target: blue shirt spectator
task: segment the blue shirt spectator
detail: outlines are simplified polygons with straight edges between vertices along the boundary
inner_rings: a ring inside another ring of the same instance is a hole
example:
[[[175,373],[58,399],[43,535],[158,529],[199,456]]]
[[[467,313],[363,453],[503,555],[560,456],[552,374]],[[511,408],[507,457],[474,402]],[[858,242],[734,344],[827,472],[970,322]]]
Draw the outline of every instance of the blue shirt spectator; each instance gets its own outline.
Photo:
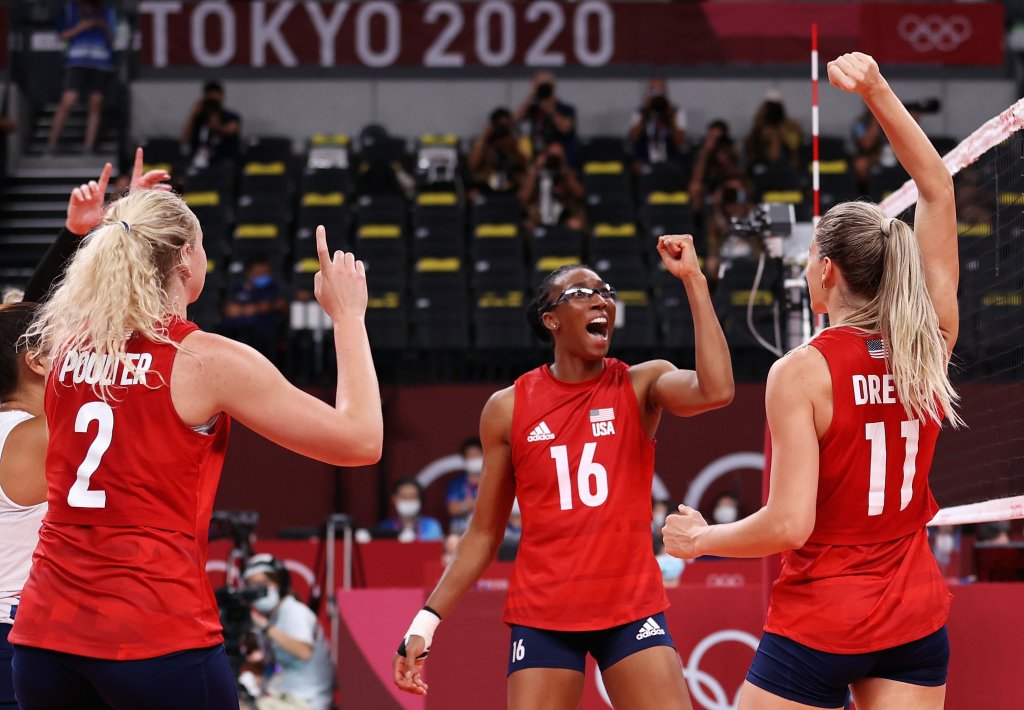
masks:
[[[423,488],[415,478],[405,477],[397,480],[393,486],[391,500],[396,516],[382,521],[376,530],[382,532],[397,533],[400,541],[441,541],[444,536],[441,524],[434,518],[421,515],[423,498]]]
[[[464,461],[465,472],[452,479],[447,486],[446,501],[450,518],[449,533],[457,535],[461,535],[467,528],[475,505],[483,461],[482,445],[479,439],[474,437],[463,442],[459,449]]]
[[[116,15],[114,9],[109,4],[93,0],[79,0],[65,3],[58,24],[58,31],[67,44],[64,59],[65,67],[81,67],[110,72],[114,71],[113,48],[113,37],[116,26]]]

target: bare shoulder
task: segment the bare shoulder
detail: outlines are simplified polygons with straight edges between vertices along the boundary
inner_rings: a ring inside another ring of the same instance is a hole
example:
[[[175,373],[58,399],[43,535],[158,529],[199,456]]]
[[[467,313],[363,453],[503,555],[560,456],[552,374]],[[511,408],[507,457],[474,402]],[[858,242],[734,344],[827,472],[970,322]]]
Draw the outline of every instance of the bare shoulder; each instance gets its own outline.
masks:
[[[35,450],[41,449],[45,451],[47,445],[48,435],[46,420],[45,416],[35,416],[16,425],[8,435],[6,449],[10,451]]]
[[[805,344],[788,353],[773,364],[768,375],[767,386],[771,389],[781,387],[796,388],[809,394],[816,392],[820,387],[831,387],[831,376],[826,359],[817,348]]]
[[[514,385],[513,385],[497,391],[491,395],[485,404],[482,413],[482,419],[494,419],[511,422],[514,407],[515,391]]]

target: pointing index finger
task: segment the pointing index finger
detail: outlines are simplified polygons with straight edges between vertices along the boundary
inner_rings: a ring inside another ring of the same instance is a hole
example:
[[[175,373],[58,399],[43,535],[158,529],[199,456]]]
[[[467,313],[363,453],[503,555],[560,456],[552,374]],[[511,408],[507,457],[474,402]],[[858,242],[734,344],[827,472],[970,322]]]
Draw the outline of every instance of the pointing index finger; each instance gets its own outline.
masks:
[[[108,161],[105,165],[98,182],[97,188],[101,196],[105,196],[108,184],[112,171],[112,164]]]
[[[326,232],[323,225],[318,225],[315,234],[317,253],[320,265],[320,269],[324,278],[328,277],[331,265],[331,258],[327,247],[326,238]]]
[[[140,180],[143,175],[144,164],[143,159],[143,150],[140,145],[136,150],[130,184],[134,185]]]

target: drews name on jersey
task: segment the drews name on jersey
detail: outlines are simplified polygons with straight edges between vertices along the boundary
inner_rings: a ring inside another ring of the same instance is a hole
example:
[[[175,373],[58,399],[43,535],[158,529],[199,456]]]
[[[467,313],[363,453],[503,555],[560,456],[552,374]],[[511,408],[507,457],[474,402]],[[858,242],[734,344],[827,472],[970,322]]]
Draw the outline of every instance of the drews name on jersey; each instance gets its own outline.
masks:
[[[896,395],[896,389],[893,376],[889,374],[879,375],[871,374],[867,375],[852,375],[852,382],[855,405],[878,404],[899,404]]]
[[[153,358],[150,353],[126,353],[122,363],[113,355],[99,355],[93,351],[68,351],[64,356],[58,372],[58,380],[63,384],[81,384],[111,386],[126,386],[138,384],[147,385],[147,374],[152,364]]]

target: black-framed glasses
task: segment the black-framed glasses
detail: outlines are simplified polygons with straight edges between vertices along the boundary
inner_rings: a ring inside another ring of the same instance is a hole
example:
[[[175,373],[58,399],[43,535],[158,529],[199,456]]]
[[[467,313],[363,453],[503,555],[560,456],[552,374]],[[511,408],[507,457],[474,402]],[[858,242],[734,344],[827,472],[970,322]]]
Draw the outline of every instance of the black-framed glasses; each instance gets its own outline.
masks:
[[[582,302],[583,301],[589,301],[593,296],[598,295],[605,301],[616,301],[616,290],[608,284],[603,287],[598,289],[578,286],[568,288],[561,293],[558,298],[546,307],[543,312],[549,311],[561,304],[570,301]]]

